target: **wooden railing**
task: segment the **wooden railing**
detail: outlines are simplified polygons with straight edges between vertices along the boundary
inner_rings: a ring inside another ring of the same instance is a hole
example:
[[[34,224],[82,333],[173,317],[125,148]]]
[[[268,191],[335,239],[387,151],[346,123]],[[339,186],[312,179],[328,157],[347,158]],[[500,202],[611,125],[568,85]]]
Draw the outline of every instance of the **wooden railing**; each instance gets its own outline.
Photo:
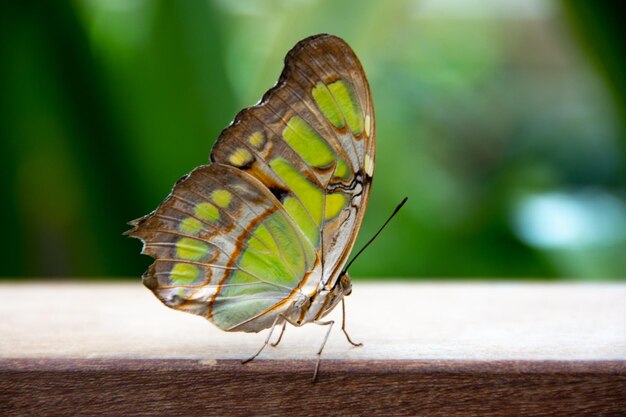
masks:
[[[243,366],[240,361],[258,350],[266,334],[223,333],[201,318],[167,309],[138,283],[0,283],[0,415],[254,415],[594,415],[626,416],[626,284],[458,283],[374,283],[357,281],[347,303],[347,328],[353,340],[365,343],[357,349],[347,343],[338,325],[333,330],[323,355],[318,381],[311,382],[317,352],[326,330],[321,326],[288,327],[280,346],[266,349],[256,360]],[[342,313],[339,309],[330,316],[340,323]]]

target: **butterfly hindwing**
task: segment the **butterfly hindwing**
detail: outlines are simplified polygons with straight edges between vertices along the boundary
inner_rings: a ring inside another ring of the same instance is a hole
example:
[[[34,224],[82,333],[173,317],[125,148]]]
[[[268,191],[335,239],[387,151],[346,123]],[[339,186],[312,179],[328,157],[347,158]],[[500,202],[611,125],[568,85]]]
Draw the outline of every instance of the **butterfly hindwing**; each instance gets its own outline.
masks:
[[[211,156],[212,161],[233,165],[252,174],[274,193],[311,243],[318,251],[324,263],[324,282],[332,286],[353,245],[365,211],[373,170],[375,142],[373,109],[368,84],[359,61],[346,43],[337,37],[326,35],[320,35],[300,41],[285,58],[285,68],[276,86],[266,93],[259,105],[245,109],[237,115],[232,125],[225,129],[213,149]]]
[[[306,271],[311,270],[315,262],[313,247],[304,238],[273,195],[253,177],[238,169],[220,164],[212,164],[198,168],[178,182],[171,194],[155,212],[135,222],[135,229],[130,233],[144,241],[144,253],[157,259],[144,276],[144,282],[168,306],[201,315],[210,319],[221,328],[228,330],[261,313],[287,297],[299,284]]]

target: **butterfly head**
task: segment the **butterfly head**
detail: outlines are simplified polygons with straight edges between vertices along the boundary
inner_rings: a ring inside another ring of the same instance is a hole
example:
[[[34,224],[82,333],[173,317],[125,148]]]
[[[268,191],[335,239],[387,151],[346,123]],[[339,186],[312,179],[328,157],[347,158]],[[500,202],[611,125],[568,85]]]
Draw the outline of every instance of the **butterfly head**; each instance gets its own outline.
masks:
[[[351,278],[347,272],[343,272],[336,284],[340,287],[340,292],[344,295],[342,296],[347,296],[351,294],[352,290]]]

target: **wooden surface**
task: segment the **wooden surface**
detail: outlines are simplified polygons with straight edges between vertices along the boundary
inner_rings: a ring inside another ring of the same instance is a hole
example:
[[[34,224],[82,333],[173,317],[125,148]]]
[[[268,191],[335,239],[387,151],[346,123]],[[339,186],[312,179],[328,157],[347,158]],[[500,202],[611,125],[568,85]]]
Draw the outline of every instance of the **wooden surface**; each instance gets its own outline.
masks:
[[[0,415],[211,415],[326,414],[349,415],[626,415],[626,284],[398,283],[357,283],[347,302],[348,329],[354,340],[364,342],[365,347],[351,348],[336,325],[325,350],[318,382],[310,383],[316,352],[326,329],[311,324],[300,328],[288,327],[280,346],[264,351],[257,361],[242,366],[238,360],[249,357],[261,344],[266,334],[223,333],[201,318],[167,309],[138,283],[46,284],[0,284]],[[340,309],[332,315],[340,321]]]

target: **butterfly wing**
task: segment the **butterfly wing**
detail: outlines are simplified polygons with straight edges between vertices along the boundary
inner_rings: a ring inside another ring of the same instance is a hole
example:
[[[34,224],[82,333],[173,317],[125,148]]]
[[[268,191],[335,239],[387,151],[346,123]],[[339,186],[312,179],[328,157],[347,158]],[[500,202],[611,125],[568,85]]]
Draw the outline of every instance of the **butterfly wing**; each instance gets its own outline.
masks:
[[[286,56],[284,69],[276,86],[267,92],[257,106],[245,109],[237,115],[232,125],[223,131],[211,154],[212,161],[238,167],[259,179],[277,198],[316,250],[318,257],[322,260],[323,282],[328,288],[333,286],[354,244],[367,204],[373,172],[375,155],[375,136],[374,111],[369,86],[360,62],[350,47],[342,39],[329,35],[317,35],[299,42]]]
[[[143,253],[154,257],[155,261],[144,275],[144,284],[153,291],[162,302],[173,308],[204,316],[224,330],[232,330],[269,310],[280,312],[279,304],[288,298],[298,287],[304,276],[316,263],[315,252],[274,196],[252,176],[238,169],[223,164],[212,164],[199,167],[178,182],[170,195],[155,212],[132,223],[135,227],[129,234],[144,241]],[[271,326],[273,318],[268,316],[259,319],[250,330],[256,331]]]
[[[374,117],[369,87],[360,63],[348,45],[338,37],[319,35],[300,41],[287,55],[284,69],[276,86],[267,92],[259,104],[241,111],[230,126],[222,132],[211,153],[212,164],[198,168],[178,182],[170,195],[153,213],[132,223],[135,227],[128,233],[144,242],[144,252],[156,259],[144,275],[144,283],[168,306],[204,316],[224,330],[258,331],[271,325],[275,316],[289,308],[289,301],[298,297],[305,298],[318,290],[320,282],[328,288],[332,287],[353,246],[365,211],[373,173],[375,144]]]

